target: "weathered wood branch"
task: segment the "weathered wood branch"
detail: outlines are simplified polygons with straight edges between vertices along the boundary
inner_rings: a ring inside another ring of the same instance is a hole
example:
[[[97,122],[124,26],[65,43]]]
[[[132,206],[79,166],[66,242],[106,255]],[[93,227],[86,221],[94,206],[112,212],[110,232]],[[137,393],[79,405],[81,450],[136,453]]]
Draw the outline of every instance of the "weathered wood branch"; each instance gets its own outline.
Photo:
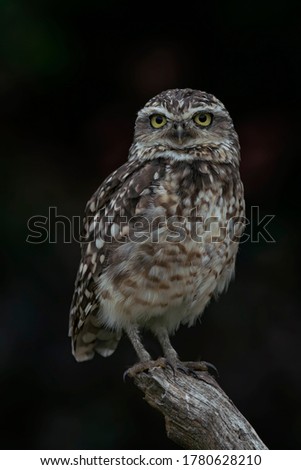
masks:
[[[170,439],[185,449],[255,450],[267,449],[253,428],[235,406],[216,381],[208,372],[197,372],[198,379],[180,372],[175,374],[168,368],[162,369],[157,367],[145,372],[138,373],[134,377],[134,381],[138,388],[143,391],[146,401],[153,407],[158,410],[164,415],[167,435]]]

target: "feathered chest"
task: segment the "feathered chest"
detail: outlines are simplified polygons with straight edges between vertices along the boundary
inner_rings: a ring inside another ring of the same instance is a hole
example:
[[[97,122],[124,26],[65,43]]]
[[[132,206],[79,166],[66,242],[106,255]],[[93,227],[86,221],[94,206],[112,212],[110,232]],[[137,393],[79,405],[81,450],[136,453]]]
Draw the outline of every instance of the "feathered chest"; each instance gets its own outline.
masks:
[[[201,312],[215,289],[222,290],[228,282],[232,273],[238,244],[232,242],[234,219],[244,214],[243,190],[238,171],[230,165],[210,165],[205,162],[170,162],[165,159],[157,159],[135,168],[127,166],[112,175],[92,198],[88,205],[92,213],[85,225],[89,237],[85,245],[85,260],[96,283],[97,296],[103,299],[105,320],[109,324],[113,324],[116,318],[129,318],[134,315],[137,319],[144,315],[160,315],[177,307],[180,313],[171,322],[169,328],[174,328],[183,318],[183,304],[187,305],[185,316],[193,318]],[[104,186],[111,197],[104,199]],[[80,275],[85,276],[88,271],[84,266]]]
[[[86,268],[83,263],[81,276],[100,276],[104,270],[109,270],[115,283],[121,277],[127,276],[133,270],[146,272],[152,268],[154,262],[168,265],[170,256],[177,270],[176,264],[182,261],[190,265],[194,256],[201,252],[204,259],[197,261],[199,265],[208,261],[207,257],[223,256],[233,238],[235,219],[244,215],[243,189],[237,167],[227,164],[211,164],[201,161],[186,162],[182,161],[177,162],[163,158],[146,162],[137,166],[136,162],[129,162],[111,175],[88,202],[85,224],[85,238],[82,246]]]
[[[240,217],[244,214],[243,193],[242,185],[238,174],[230,167],[221,165],[214,167],[204,162],[199,162],[191,164],[182,162],[174,164],[159,165],[153,175],[153,179],[150,185],[142,191],[136,205],[134,217],[130,224],[131,228],[143,232],[147,231],[153,235],[153,241],[158,241],[165,234],[170,241],[183,241],[183,237],[189,236],[200,242],[199,237],[210,232],[211,236],[216,237],[218,233],[222,236],[233,224],[235,218]]]

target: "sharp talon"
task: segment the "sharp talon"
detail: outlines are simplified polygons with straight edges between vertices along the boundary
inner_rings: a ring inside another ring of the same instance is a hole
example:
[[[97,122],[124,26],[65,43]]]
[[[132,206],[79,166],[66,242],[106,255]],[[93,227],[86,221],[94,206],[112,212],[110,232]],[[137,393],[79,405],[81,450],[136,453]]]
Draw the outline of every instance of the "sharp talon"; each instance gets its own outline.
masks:
[[[219,375],[218,369],[211,363],[206,361],[203,361],[203,364],[205,364],[208,370],[209,374],[217,378],[221,377]]]
[[[185,362],[185,366],[189,369],[195,371],[201,371],[208,372],[208,373],[216,378],[219,378],[219,374],[217,368],[211,363],[206,361],[203,361],[199,362]]]
[[[194,377],[195,378],[199,378],[197,374],[194,370],[194,367],[190,366],[195,363],[186,362],[182,362],[179,360],[172,360],[164,359],[166,366],[170,367],[173,373],[174,379],[176,376],[177,371],[179,371],[185,374],[186,375],[190,375]],[[204,367],[201,369],[204,370]]]
[[[189,373],[189,375],[190,375],[195,378],[198,379],[199,379],[199,377],[197,373],[193,370],[192,369],[188,369]]]
[[[129,374],[130,368],[126,370],[123,374],[123,382],[125,383],[127,378]]]
[[[195,378],[198,378],[198,376],[194,370],[190,369],[190,368],[183,365],[183,366],[180,365],[176,368],[182,372],[187,375],[190,375]]]
[[[165,358],[166,367],[168,366],[171,370],[173,374],[174,378],[175,378],[176,373],[176,369],[173,364],[173,363],[169,361],[166,359]]]

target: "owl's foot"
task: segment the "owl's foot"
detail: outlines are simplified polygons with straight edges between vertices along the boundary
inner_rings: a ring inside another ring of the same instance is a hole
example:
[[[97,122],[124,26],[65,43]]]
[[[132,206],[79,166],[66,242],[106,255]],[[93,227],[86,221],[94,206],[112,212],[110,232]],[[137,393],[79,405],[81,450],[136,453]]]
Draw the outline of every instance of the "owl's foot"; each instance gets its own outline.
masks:
[[[189,375],[197,379],[199,379],[197,372],[207,372],[217,378],[219,377],[218,371],[216,367],[212,364],[206,361],[196,362],[191,361],[183,362],[177,359],[175,360],[170,360],[166,359],[166,365],[169,366],[173,371],[175,377],[176,375],[176,371],[179,371],[187,375]]]
[[[177,353],[171,344],[168,332],[166,328],[161,327],[159,328],[157,327],[154,332],[158,339],[164,352],[166,364],[173,370],[174,376],[177,370],[187,375],[190,375],[196,378],[199,378],[197,372],[202,371],[210,372],[209,373],[218,377],[218,372],[214,365],[204,361],[200,362],[181,362],[178,358]]]
[[[190,371],[196,372],[199,371],[207,372],[217,378],[219,377],[219,374],[217,369],[213,364],[206,361],[192,362],[194,361],[189,361],[183,363],[186,368]]]
[[[133,377],[142,372],[145,372],[151,369],[159,367],[162,368],[166,368],[166,366],[170,365],[166,359],[162,357],[161,357],[156,360],[152,360],[142,361],[137,363],[133,366],[126,370],[123,376],[123,380],[125,380],[127,376],[132,377]]]
[[[184,373],[186,375],[191,376],[195,378],[198,378],[196,371],[206,371],[208,370],[206,366],[202,363],[198,363],[198,367],[195,367],[195,363],[191,362],[183,362],[177,359],[175,360],[168,360],[166,361],[168,366],[171,367],[172,370],[175,378],[177,371]]]
[[[199,377],[197,372],[208,372],[215,377],[219,376],[218,372],[215,366],[212,364],[204,361],[200,362],[196,362],[190,361],[186,362],[182,362],[178,360],[172,360],[161,357],[156,360],[150,360],[138,362],[138,363],[126,370],[123,376],[123,380],[125,380],[127,376],[133,377],[142,372],[145,372],[151,369],[156,368],[162,368],[164,369],[168,367],[173,371],[175,377],[178,370],[183,373],[198,379]]]

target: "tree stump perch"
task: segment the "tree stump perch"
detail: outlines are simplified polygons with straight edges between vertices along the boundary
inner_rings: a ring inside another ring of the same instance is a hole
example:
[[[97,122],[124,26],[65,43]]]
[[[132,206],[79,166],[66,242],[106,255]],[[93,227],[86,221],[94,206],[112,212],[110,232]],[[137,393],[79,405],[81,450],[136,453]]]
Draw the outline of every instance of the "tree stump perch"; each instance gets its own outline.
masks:
[[[164,369],[156,367],[144,372],[140,372],[133,377],[135,385],[144,393],[145,400],[153,407],[161,412],[164,416],[167,436],[178,445],[185,449],[254,450],[263,450],[267,448],[250,424],[239,411],[211,375],[207,372],[197,372],[198,378],[179,372],[174,373],[168,367]]]

